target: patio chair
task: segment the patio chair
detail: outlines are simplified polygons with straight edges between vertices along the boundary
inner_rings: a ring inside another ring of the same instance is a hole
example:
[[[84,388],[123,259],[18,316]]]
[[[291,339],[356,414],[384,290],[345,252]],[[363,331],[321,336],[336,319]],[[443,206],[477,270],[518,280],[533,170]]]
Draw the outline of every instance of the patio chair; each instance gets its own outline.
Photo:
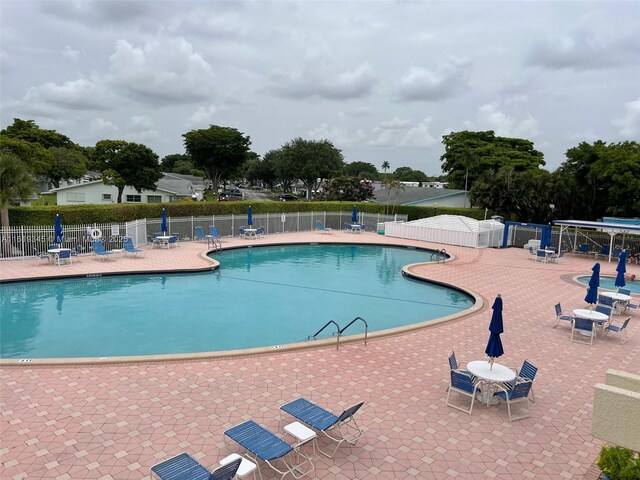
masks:
[[[636,309],[640,308],[640,305],[632,303],[632,301],[627,301],[625,307],[628,308],[632,308]],[[631,296],[631,291],[628,289],[618,288],[618,293],[626,295]]]
[[[211,237],[219,241],[221,241],[222,238],[220,234],[219,234],[215,225],[212,225],[208,227],[209,229],[209,233]]]
[[[610,320],[613,310],[613,306],[612,306],[600,304],[596,305],[595,311],[606,315],[609,319]],[[609,297],[604,297],[607,298]]]
[[[532,380],[528,380],[522,382],[518,381],[514,382],[506,388],[498,384],[499,391],[493,395],[496,396],[507,403],[509,421],[519,420],[530,416],[529,394],[532,386]],[[526,411],[524,413],[517,416],[513,415],[511,407],[516,403],[524,403],[526,406]]]
[[[448,359],[450,367],[451,370],[455,370],[459,372],[465,373],[469,375],[471,375],[471,374],[468,370],[461,368],[461,364],[458,363],[454,350],[450,350],[449,354],[448,355]]]
[[[123,241],[124,254],[131,254],[135,256],[139,255],[140,254],[144,255],[144,251],[141,249],[136,248],[133,243],[132,238],[128,237],[125,237]]]
[[[621,334],[622,338],[620,343],[623,344],[628,340],[626,332],[627,327],[631,318],[632,317],[627,317],[624,321],[621,326],[614,325],[610,323],[610,324],[605,327],[604,332],[606,335],[609,332],[613,332]]]
[[[336,415],[309,401],[303,398],[299,398],[281,406],[280,409],[313,429],[318,431],[333,442],[336,442],[336,446],[330,454],[317,447],[318,451],[329,458],[333,458],[339,446],[344,442],[354,445],[361,436],[363,432],[356,422],[354,415],[362,406],[364,402],[357,403],[344,410],[340,415]]]
[[[59,253],[58,253],[56,257],[58,265],[59,266],[61,266],[63,262],[70,265],[72,264],[71,249],[61,249]]]
[[[104,258],[106,259],[111,258],[109,257],[114,253],[110,251],[106,251],[106,250],[102,241],[100,240],[95,240],[93,243],[93,250],[95,255],[100,259]]]
[[[36,248],[34,248],[34,254],[37,260],[37,262],[46,262],[47,264],[51,262],[51,258],[49,254],[47,253],[42,252],[42,253]]]
[[[353,227],[351,223],[344,222],[344,230],[347,232],[351,232],[353,231]]]
[[[565,252],[563,251],[558,252],[560,253],[555,254],[555,253],[550,256],[549,258],[552,262],[559,263],[560,263],[559,260],[563,257]]]
[[[517,378],[516,379],[517,382],[522,382],[529,381],[533,382],[537,373],[538,369],[535,365],[526,359],[525,359],[520,369],[516,371]],[[530,399],[532,403],[535,403],[535,400],[533,391],[533,387],[531,385],[530,394]]]
[[[256,235],[257,236],[262,237],[265,235],[265,231],[266,231],[265,227],[261,226],[257,228],[255,233]]]
[[[548,258],[547,255],[546,251],[541,249],[538,249],[536,255],[536,261],[540,261],[546,263]]]
[[[206,235],[204,232],[203,227],[199,226],[196,226],[194,230],[197,242],[198,241],[208,241],[211,237],[212,239],[211,235]]]
[[[241,457],[225,465],[220,466],[211,472],[187,453],[182,453],[151,467],[150,472],[150,478],[157,478],[161,480],[230,480],[234,478],[242,461]]]
[[[243,226],[239,227],[239,236],[245,238],[247,237],[246,230],[247,227],[246,226]]]
[[[472,375],[452,369],[450,371],[450,384],[448,390],[446,401],[446,405],[464,412],[471,415],[477,393],[480,392],[479,384]],[[449,402],[451,391],[471,397],[471,402],[469,408],[467,409]]]
[[[556,321],[553,327],[554,328],[558,325],[560,321],[567,321],[571,322],[573,319],[573,317],[569,315],[565,314],[561,307],[561,303],[556,303],[555,306],[556,317]]]
[[[589,344],[592,345],[596,330],[595,329],[594,323],[592,320],[575,317],[572,322],[571,341],[579,343],[586,343],[586,341],[580,340],[574,340],[574,333],[578,332],[578,337],[585,337],[585,333],[589,336]]]
[[[237,443],[244,448],[257,459],[262,461],[280,475],[280,480],[290,473],[296,479],[306,476],[314,471],[314,466],[311,458],[304,454],[301,448],[302,443],[292,445],[250,419],[223,432],[226,440],[227,437]]]
[[[536,251],[535,251],[533,247],[528,247],[529,255],[529,260],[533,260],[536,261],[537,259]]]
[[[175,247],[179,246],[178,245],[178,236],[174,235],[171,235],[167,241],[166,244],[168,249],[172,248],[172,246]]]
[[[74,247],[76,248],[71,250],[71,256],[76,259],[77,262],[81,262],[79,258],[82,253],[84,250],[83,246],[79,244]]]
[[[598,304],[601,305],[611,307],[613,308],[614,304],[614,302],[612,298],[604,295],[598,295]]]
[[[583,243],[582,245],[581,243],[576,251],[576,253],[580,254],[587,255],[590,253],[590,245],[586,243]]]
[[[328,227],[325,227],[322,221],[318,220],[316,223],[316,231],[318,231],[322,233],[328,234],[333,232],[333,229]]]
[[[608,257],[609,255],[610,249],[609,245],[603,245],[599,248],[601,249],[595,254],[596,259],[599,256]]]

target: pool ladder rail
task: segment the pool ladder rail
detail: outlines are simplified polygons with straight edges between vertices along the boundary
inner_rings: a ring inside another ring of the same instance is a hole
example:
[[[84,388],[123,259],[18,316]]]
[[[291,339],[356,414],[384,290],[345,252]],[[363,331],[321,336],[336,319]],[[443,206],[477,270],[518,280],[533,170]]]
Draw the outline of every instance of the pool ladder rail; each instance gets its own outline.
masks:
[[[221,242],[217,239],[212,237],[208,237],[207,240],[207,244],[209,249],[216,252],[220,251],[222,248]]]
[[[437,263],[440,263],[441,260],[444,264],[445,263],[448,257],[448,255],[445,249],[440,249],[442,250],[437,250],[432,253],[430,257],[430,261],[434,261],[434,256]]]
[[[335,325],[337,331],[332,334],[336,336],[336,350],[340,349],[339,348],[340,340],[340,336],[353,324],[358,321],[362,321],[365,325],[364,340],[365,347],[367,345],[368,325],[366,321],[361,317],[356,317],[351,321],[344,327],[342,328],[333,320],[328,321],[326,324],[313,335],[307,337],[307,341],[310,340],[316,340],[317,336],[323,331],[331,324]]]

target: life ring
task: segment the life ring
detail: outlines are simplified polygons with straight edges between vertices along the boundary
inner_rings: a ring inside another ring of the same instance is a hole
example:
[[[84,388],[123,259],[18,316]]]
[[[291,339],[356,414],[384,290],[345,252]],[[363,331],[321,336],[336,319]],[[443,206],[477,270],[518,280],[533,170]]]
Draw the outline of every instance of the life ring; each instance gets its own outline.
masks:
[[[100,229],[96,228],[97,229],[92,229],[91,234],[91,236],[93,240],[97,240],[101,238],[102,237],[102,233]]]

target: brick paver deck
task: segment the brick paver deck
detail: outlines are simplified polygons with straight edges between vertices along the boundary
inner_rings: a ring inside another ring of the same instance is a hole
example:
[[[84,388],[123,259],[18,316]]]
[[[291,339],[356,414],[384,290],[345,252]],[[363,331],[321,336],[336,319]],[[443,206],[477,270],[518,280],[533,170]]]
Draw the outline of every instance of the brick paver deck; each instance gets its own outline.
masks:
[[[627,343],[621,346],[615,337],[599,339],[591,347],[570,342],[568,325],[551,328],[555,317],[552,305],[561,300],[565,309],[584,306],[585,288],[568,280],[572,275],[589,273],[594,260],[565,256],[560,265],[532,263],[523,249],[472,249],[444,246],[457,257],[452,263],[416,267],[415,271],[427,277],[456,284],[482,295],[487,306],[479,313],[451,323],[406,334],[373,340],[366,346],[360,343],[343,344],[338,352],[332,347],[231,358],[194,361],[87,366],[21,366],[0,368],[0,479],[146,479],[150,465],[185,450],[211,468],[228,453],[223,442],[223,430],[248,418],[279,432],[278,406],[301,395],[335,412],[362,399],[366,403],[357,415],[366,432],[355,446],[341,446],[334,459],[318,458],[313,478],[328,479],[528,479],[584,479],[603,443],[590,435],[593,385],[603,381],[608,367],[640,374],[640,317],[634,312]],[[492,300],[498,292],[503,295],[505,324],[503,364],[518,368],[526,357],[539,366],[530,418],[509,423],[505,405],[487,408],[477,403],[470,416],[444,405],[448,380],[447,352],[453,347],[462,362],[484,358]],[[208,263],[199,256],[206,246],[191,242],[171,251],[147,250],[145,258],[100,262],[88,256],[70,267],[36,265],[32,260],[0,262],[0,279],[123,271],[205,267]],[[251,244],[285,241],[348,241],[401,243],[373,234],[351,235],[336,231],[332,236],[313,233],[268,236]],[[615,265],[601,261],[603,275],[615,273]],[[633,265],[628,270],[640,276],[640,267]],[[263,466],[264,478],[276,478]],[[225,246],[243,243],[237,239],[225,242]]]

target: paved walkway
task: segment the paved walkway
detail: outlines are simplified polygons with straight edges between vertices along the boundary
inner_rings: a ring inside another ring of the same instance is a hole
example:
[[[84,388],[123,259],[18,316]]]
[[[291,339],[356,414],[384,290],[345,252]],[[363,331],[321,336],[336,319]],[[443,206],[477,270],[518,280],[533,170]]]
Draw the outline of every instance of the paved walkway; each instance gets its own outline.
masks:
[[[597,340],[592,347],[570,342],[568,325],[551,328],[555,318],[553,306],[559,300],[566,309],[584,305],[585,288],[566,279],[577,274],[589,274],[594,261],[565,255],[560,265],[533,263],[523,249],[473,249],[445,246],[457,259],[447,264],[421,266],[414,269],[425,276],[471,289],[484,297],[487,307],[475,315],[444,325],[371,341],[367,346],[358,343],[344,344],[339,351],[329,347],[254,356],[194,361],[91,366],[9,367],[0,368],[0,479],[143,479],[152,464],[185,450],[212,468],[226,453],[222,431],[249,418],[277,432],[278,406],[301,395],[336,412],[362,399],[366,403],[357,416],[366,431],[356,446],[342,446],[333,460],[318,458],[313,479],[418,479],[441,478],[472,479],[583,479],[598,453],[601,442],[590,435],[594,383],[602,382],[608,367],[640,374],[640,317],[634,312],[628,342],[621,346],[614,337]],[[448,377],[447,352],[453,347],[462,362],[484,358],[492,300],[498,292],[504,297],[505,353],[499,362],[516,368],[526,357],[539,366],[531,417],[510,424],[504,404],[490,409],[477,404],[471,416],[445,406]],[[123,270],[166,269],[207,266],[199,254],[205,246],[191,242],[170,251],[148,250],[144,259],[121,259],[107,264],[88,257],[70,267],[36,266],[32,260],[0,263],[0,279]],[[351,235],[336,231],[332,236],[313,233],[270,236],[250,244],[284,241],[382,241],[383,237],[373,234]],[[615,274],[615,264],[602,263],[602,274]],[[247,243],[236,239],[225,242],[225,246]],[[629,272],[640,275],[640,267],[630,265]],[[265,478],[273,478],[264,466]]]

